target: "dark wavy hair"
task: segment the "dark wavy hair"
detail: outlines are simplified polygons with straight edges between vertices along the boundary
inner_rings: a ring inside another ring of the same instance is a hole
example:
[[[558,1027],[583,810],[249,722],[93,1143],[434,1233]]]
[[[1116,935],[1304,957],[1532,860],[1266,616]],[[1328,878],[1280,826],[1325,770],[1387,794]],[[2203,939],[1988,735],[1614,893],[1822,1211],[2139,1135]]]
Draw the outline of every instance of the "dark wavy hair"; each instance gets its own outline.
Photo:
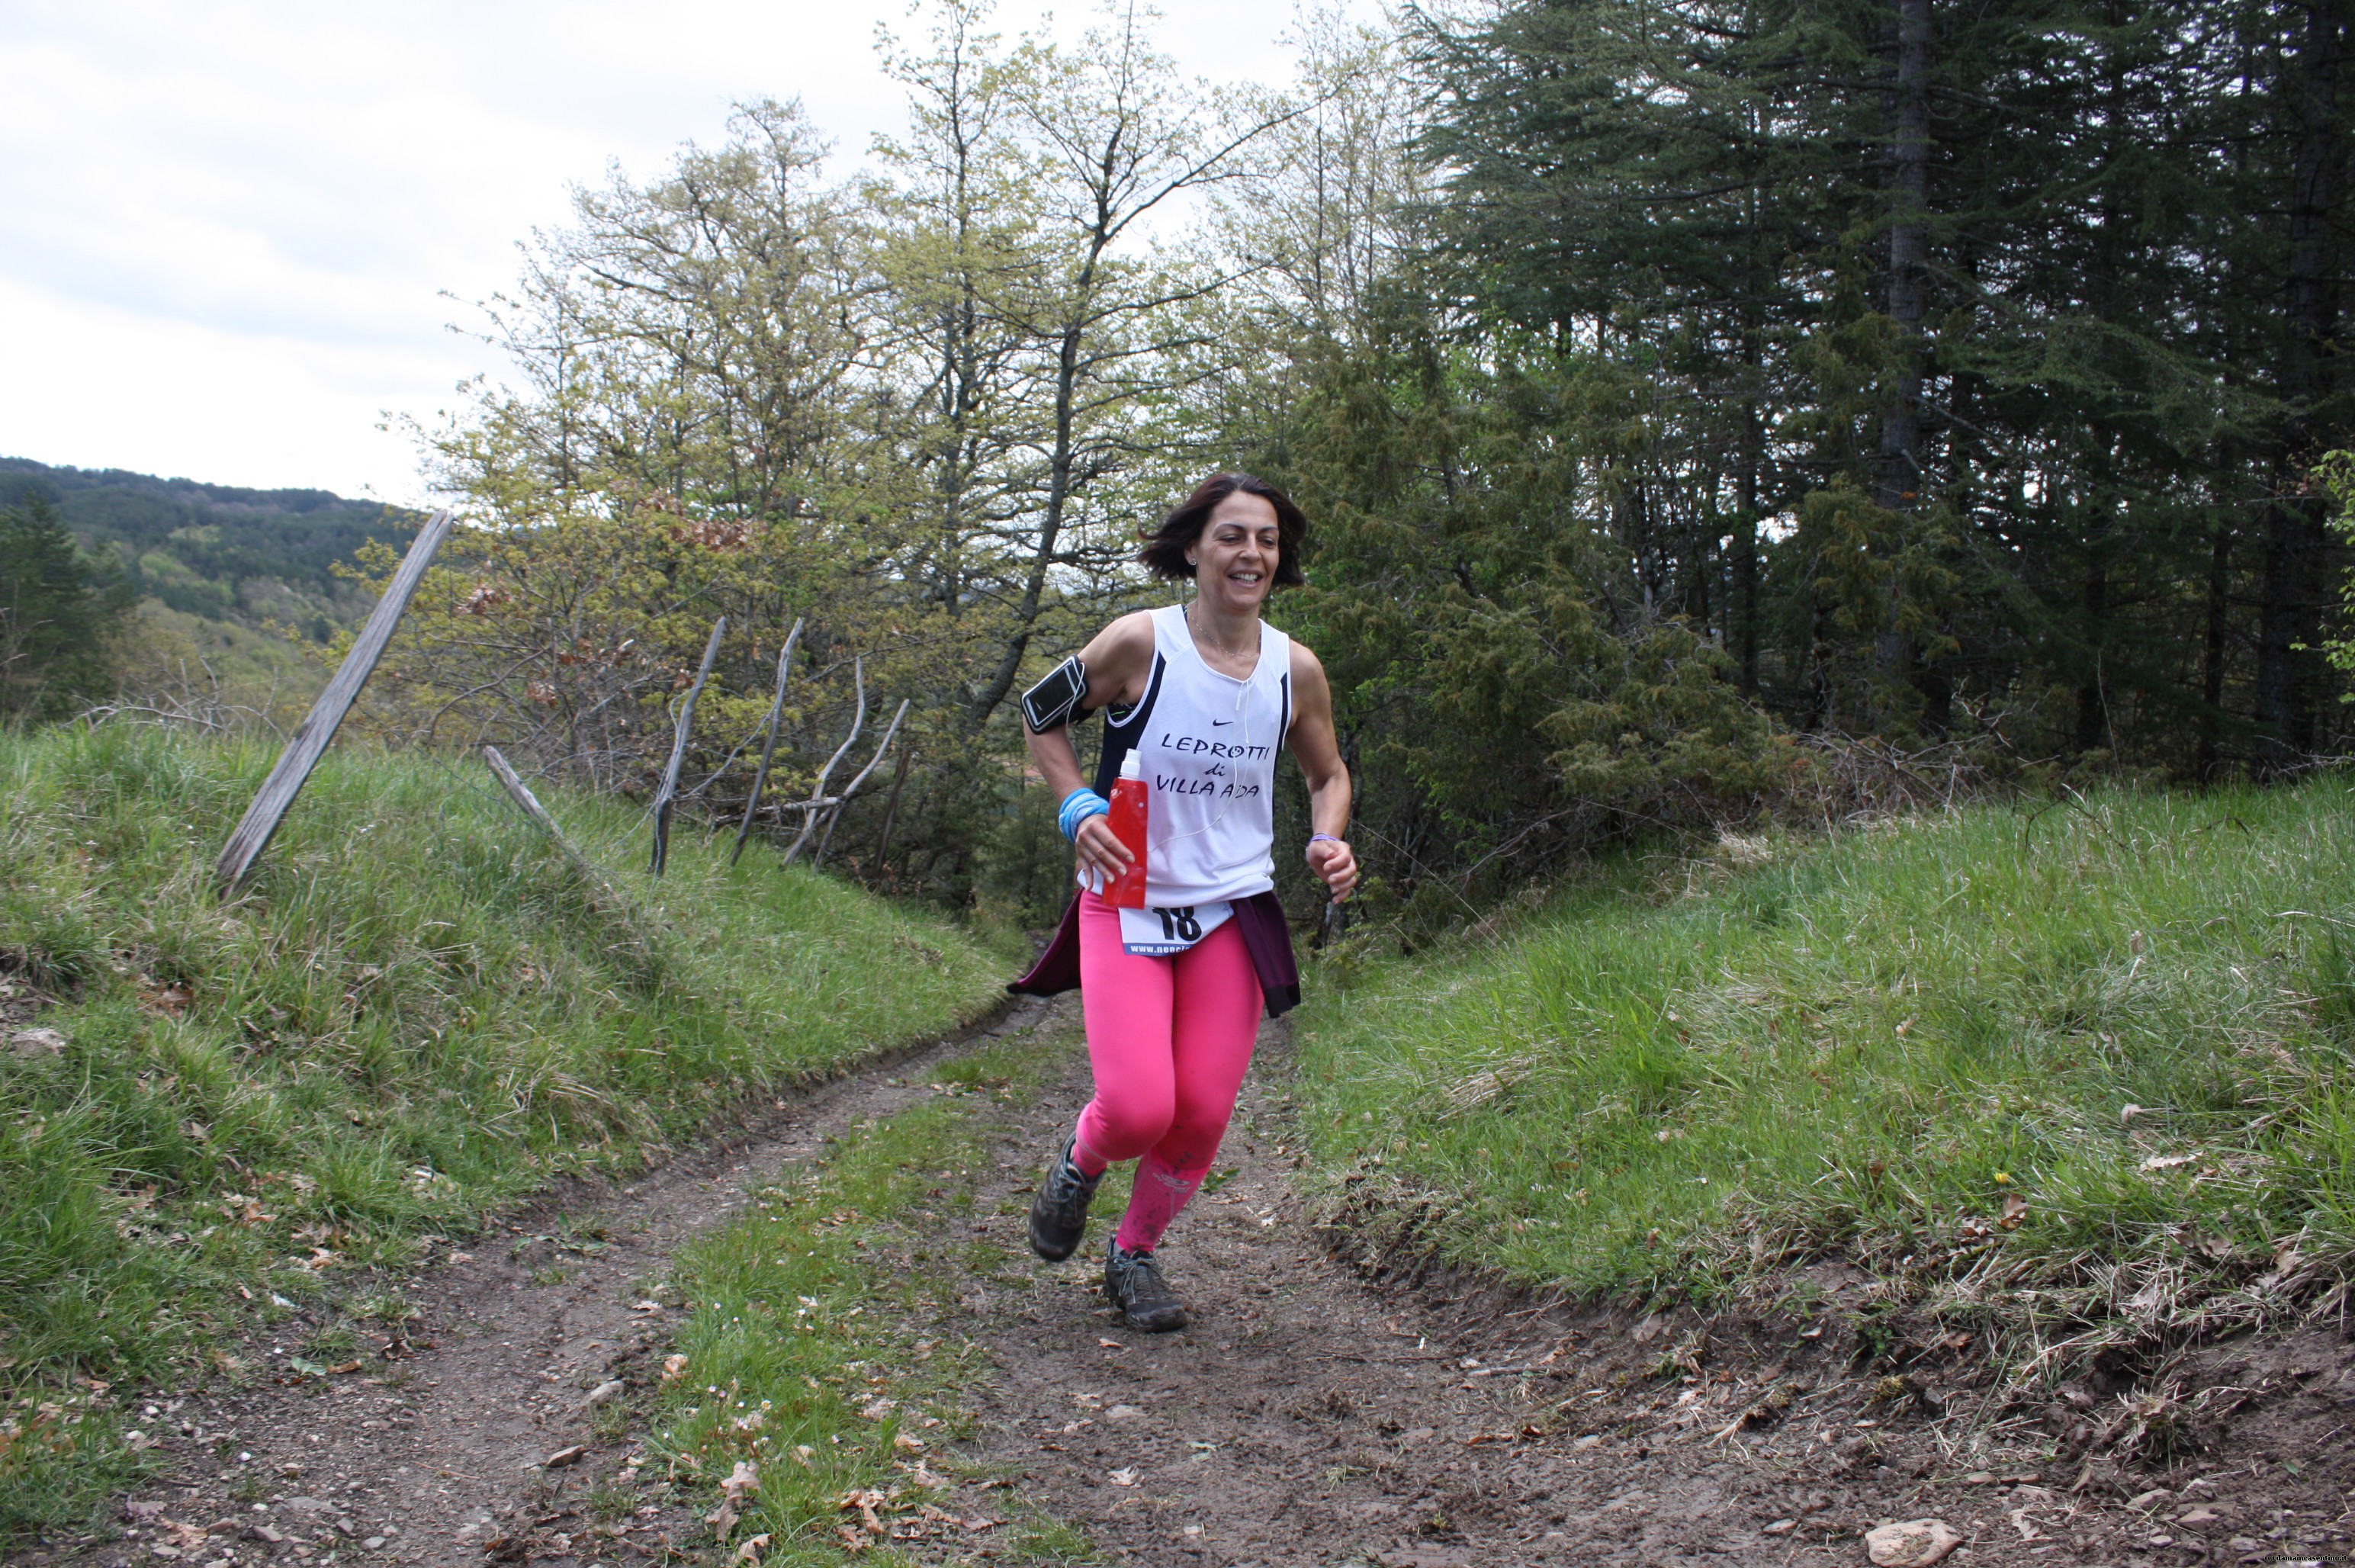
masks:
[[[1154,575],[1184,581],[1196,575],[1186,560],[1186,549],[1196,543],[1219,503],[1236,492],[1266,499],[1274,510],[1278,524],[1278,560],[1271,581],[1273,587],[1304,585],[1299,559],[1307,528],[1305,516],[1287,496],[1268,483],[1247,474],[1224,471],[1208,477],[1146,537],[1137,558]]]

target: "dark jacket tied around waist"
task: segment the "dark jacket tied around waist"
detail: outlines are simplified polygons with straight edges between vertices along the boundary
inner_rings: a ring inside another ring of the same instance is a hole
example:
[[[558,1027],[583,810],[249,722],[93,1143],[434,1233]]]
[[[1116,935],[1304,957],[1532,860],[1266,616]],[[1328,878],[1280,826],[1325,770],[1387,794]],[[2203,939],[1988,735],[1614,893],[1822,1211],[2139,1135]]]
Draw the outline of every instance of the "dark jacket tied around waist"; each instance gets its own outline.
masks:
[[[1268,1016],[1276,1018],[1298,1004],[1301,996],[1297,966],[1286,916],[1275,893],[1268,891],[1233,901],[1233,920],[1244,942],[1263,992]],[[1074,893],[1049,945],[1029,971],[1007,986],[1009,992],[1046,997],[1080,987],[1081,978],[1078,895]]]

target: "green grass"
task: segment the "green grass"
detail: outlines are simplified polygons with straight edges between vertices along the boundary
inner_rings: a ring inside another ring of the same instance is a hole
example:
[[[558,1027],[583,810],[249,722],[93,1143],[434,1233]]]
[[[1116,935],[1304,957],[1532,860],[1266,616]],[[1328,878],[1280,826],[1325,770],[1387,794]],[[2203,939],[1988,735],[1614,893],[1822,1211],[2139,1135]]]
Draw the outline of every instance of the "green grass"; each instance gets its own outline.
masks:
[[[1629,863],[1492,940],[1403,961],[1331,965],[1300,1019],[1303,1133],[1329,1192],[1380,1232],[1526,1285],[1593,1296],[1720,1302],[1785,1292],[1794,1263],[1833,1253],[1864,1262],[1905,1298],[2025,1334],[2022,1348],[2066,1332],[2114,1338],[2183,1325],[2194,1310],[2248,1318],[2344,1269],[2355,1239],[2355,795],[2342,778],[2289,789],[2191,795],[2111,793],[2059,806],[1990,806],[1815,841],[1732,841],[1669,870]]]
[[[930,1540],[929,1552],[987,1547],[1001,1562],[1092,1562],[1084,1541],[1053,1520],[1019,1515],[1014,1490],[962,1487],[969,1469],[943,1451],[943,1441],[973,1436],[973,1419],[960,1395],[987,1371],[980,1349],[931,1327],[951,1309],[965,1277],[1007,1266],[1005,1248],[973,1236],[975,1174],[990,1154],[992,1126],[975,1106],[1028,1091],[1048,1060],[1038,1040],[1017,1040],[953,1062],[932,1077],[937,1093],[885,1121],[858,1128],[826,1157],[756,1190],[744,1216],[689,1249],[675,1266],[675,1288],[691,1306],[677,1343],[687,1361],[657,1405],[651,1451],[666,1462],[668,1478],[716,1504],[725,1481],[749,1464],[758,1481],[735,1506],[741,1520],[710,1544],[728,1556],[751,1538],[767,1536],[759,1559],[768,1568],[841,1562],[847,1531],[879,1563],[906,1562],[894,1544]],[[981,1516],[1000,1521],[995,1530],[966,1531],[961,1521]]]
[[[0,1054],[0,1543],[78,1516],[126,1464],[101,1383],[194,1378],[257,1302],[338,1293],[563,1172],[633,1168],[756,1091],[820,1074],[899,1040],[946,1028],[989,1005],[1005,965],[954,927],[756,852],[730,871],[721,843],[677,835],[665,882],[641,874],[646,833],[628,803],[554,793],[548,804],[619,884],[623,903],[582,885],[476,764],[338,751],[319,768],[246,890],[225,901],[209,891],[210,863],[274,753],[119,727],[0,737],[0,1005],[69,1042]]]

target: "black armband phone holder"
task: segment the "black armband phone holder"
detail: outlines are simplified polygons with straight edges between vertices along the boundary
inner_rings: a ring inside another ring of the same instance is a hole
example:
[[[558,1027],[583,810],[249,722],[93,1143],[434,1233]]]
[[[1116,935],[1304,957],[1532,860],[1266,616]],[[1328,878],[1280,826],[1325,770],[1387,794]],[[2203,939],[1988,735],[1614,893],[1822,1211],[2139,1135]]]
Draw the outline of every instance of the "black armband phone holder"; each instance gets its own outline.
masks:
[[[1020,702],[1028,729],[1037,734],[1085,717],[1086,710],[1080,706],[1087,691],[1087,675],[1082,660],[1075,656],[1067,658],[1047,676],[1024,693]]]

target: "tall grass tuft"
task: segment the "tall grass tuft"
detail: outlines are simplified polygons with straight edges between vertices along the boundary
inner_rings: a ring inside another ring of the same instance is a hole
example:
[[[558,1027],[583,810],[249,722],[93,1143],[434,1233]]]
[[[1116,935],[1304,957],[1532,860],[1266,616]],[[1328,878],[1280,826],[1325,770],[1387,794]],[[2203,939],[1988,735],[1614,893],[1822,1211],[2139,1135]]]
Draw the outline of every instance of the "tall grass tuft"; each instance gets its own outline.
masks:
[[[1814,841],[1732,840],[1666,874],[1633,863],[1484,944],[1368,966],[1348,989],[1313,997],[1299,1029],[1306,1137],[1332,1195],[1399,1242],[1405,1215],[1421,1253],[1578,1296],[1715,1303],[1782,1295],[1801,1261],[1840,1254],[1944,1314],[2002,1326],[2030,1361],[2069,1348],[2280,1311],[2339,1283],[2355,1252],[2355,791],[2328,777],[2294,788],[2194,795],[2114,793],[2054,806],[1979,806]]]
[[[340,752],[320,767],[250,884],[226,899],[211,891],[210,860],[272,762],[270,750],[111,727],[0,736],[0,1544],[88,1505],[88,1483],[122,1460],[102,1384],[199,1376],[222,1334],[272,1295],[301,1302],[396,1264],[558,1174],[636,1168],[748,1095],[821,1074],[895,1040],[946,1028],[988,1006],[1004,966],[953,925],[756,854],[731,870],[721,845],[678,840],[664,882],[638,875],[645,835],[627,803],[557,795],[550,806],[616,879],[628,908],[585,887],[477,765]]]

